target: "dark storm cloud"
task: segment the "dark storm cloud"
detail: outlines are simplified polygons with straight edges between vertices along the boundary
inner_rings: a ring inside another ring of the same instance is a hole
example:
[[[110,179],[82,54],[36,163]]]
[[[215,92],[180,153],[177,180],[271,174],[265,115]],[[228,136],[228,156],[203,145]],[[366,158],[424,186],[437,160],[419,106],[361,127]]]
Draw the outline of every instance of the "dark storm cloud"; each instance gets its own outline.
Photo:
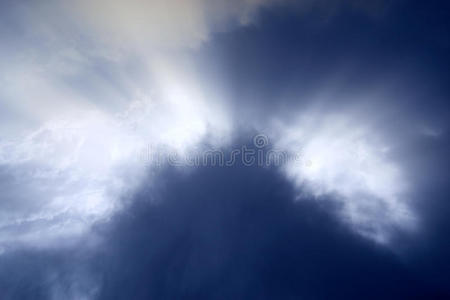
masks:
[[[0,258],[0,299],[91,299],[96,295],[98,288],[98,279],[88,263],[88,259],[91,254],[87,243],[82,246],[79,244],[71,249],[69,248],[61,248],[56,251],[50,250],[42,251],[34,249],[20,249],[17,251],[5,253]]]
[[[334,209],[331,201],[318,206],[312,200],[294,204],[291,199],[295,194],[290,184],[274,170],[241,166],[226,168],[201,168],[188,175],[180,173],[176,170],[166,170],[156,186],[156,190],[144,188],[138,192],[135,204],[128,210],[116,218],[111,227],[104,229],[107,240],[104,247],[92,262],[101,278],[99,299],[147,298],[164,299],[226,299],[230,298],[245,299],[322,299],[331,297],[335,299],[363,298],[370,299],[395,299],[444,295],[445,285],[428,282],[427,273],[415,272],[396,255],[353,234],[335,220],[329,212]]]
[[[102,244],[88,251],[79,246],[73,250],[21,252],[2,257],[0,277],[2,282],[1,295],[4,299],[34,299],[91,297],[97,299],[256,299],[361,299],[443,299],[450,294],[444,266],[436,266],[447,255],[442,248],[428,249],[417,247],[416,253],[405,258],[360,237],[338,222],[330,212],[337,209],[331,200],[318,205],[311,199],[298,203],[291,201],[296,194],[290,183],[275,169],[236,165],[228,168],[211,167],[199,168],[187,173],[175,168],[162,170],[156,182],[145,183],[135,196],[131,206],[106,224],[95,226],[95,234],[104,238]],[[429,238],[443,241],[445,233],[442,229]],[[403,239],[404,246],[415,244]],[[426,239],[427,245],[439,246]]]
[[[380,106],[395,102],[394,107],[399,106],[409,113],[440,113],[441,120],[449,115],[440,110],[445,107],[448,90],[447,73],[449,41],[447,33],[449,29],[445,3],[436,4],[413,1],[392,3],[386,13],[378,18],[371,18],[360,11],[342,9],[324,20],[320,14],[320,10],[314,10],[304,14],[290,8],[264,11],[260,17],[258,25],[238,29],[232,32],[215,35],[210,49],[215,56],[207,64],[216,65],[226,76],[225,80],[240,108],[248,102],[248,106],[253,108],[262,106],[261,110],[270,110],[261,116],[266,117],[274,109],[301,107],[316,99],[317,94],[325,94],[326,109],[334,110],[363,101],[369,96],[379,96]]]

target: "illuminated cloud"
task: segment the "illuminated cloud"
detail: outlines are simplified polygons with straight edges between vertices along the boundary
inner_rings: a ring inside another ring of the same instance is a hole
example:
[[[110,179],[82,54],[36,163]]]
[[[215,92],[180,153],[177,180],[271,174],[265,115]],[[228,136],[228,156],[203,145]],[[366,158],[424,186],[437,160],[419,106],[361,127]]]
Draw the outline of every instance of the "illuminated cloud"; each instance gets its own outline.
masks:
[[[182,49],[201,43],[209,33],[212,20],[217,18],[226,23],[240,19],[235,13],[242,14],[258,3],[243,2],[240,9],[220,15],[223,7],[210,8],[202,1],[104,1],[63,4],[50,1],[42,3],[11,4],[11,12],[18,27],[23,28],[21,37],[8,36],[10,43],[1,47],[0,54],[10,59],[1,61],[2,103],[5,109],[2,113],[9,118],[8,126],[2,126],[0,144],[0,166],[2,177],[3,202],[6,206],[0,217],[0,242],[3,247],[11,247],[18,243],[39,247],[52,247],[85,233],[93,223],[107,219],[121,207],[121,198],[131,195],[135,187],[143,182],[149,162],[142,159],[142,152],[165,147],[180,155],[201,142],[218,145],[226,142],[231,123],[219,95],[207,94],[207,87],[211,82],[200,82]],[[171,47],[173,54],[161,51]]]
[[[317,199],[331,199],[341,205],[339,213],[345,223],[347,223],[357,232],[380,243],[388,243],[393,231],[400,229],[413,229],[416,222],[416,217],[410,205],[408,194],[410,186],[402,168],[402,164],[390,156],[390,147],[384,131],[371,124],[370,117],[351,111],[337,113],[323,112],[316,110],[310,110],[299,114],[295,121],[289,124],[277,123],[274,132],[276,148],[301,155],[301,159],[297,161],[291,161],[284,166],[283,170],[286,175],[300,190],[299,199],[306,198],[312,196]]]
[[[87,110],[48,121],[38,129],[21,137],[0,143],[0,165],[4,177],[3,196],[8,205],[8,210],[3,212],[0,225],[0,242],[5,245],[12,241],[17,242],[31,243],[35,246],[47,246],[52,243],[52,238],[62,238],[79,234],[87,230],[92,223],[106,219],[121,206],[121,197],[132,194],[133,189],[140,184],[145,176],[146,168],[151,167],[152,162],[147,159],[154,156],[147,152],[163,148],[183,156],[191,148],[205,139],[208,133],[209,143],[227,140],[228,125],[219,117],[220,112],[211,113],[198,96],[189,93],[193,86],[188,91],[180,85],[170,91],[165,101],[153,101],[148,99],[132,102],[127,110],[120,114],[111,115],[101,111]],[[213,121],[207,116],[217,116]]]

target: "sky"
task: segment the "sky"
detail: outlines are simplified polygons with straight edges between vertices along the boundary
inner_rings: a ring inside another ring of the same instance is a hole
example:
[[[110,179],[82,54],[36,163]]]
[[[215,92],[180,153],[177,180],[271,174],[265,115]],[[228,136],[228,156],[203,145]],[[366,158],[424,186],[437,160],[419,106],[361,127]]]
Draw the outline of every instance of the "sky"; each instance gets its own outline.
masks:
[[[0,299],[450,299],[449,182],[450,6],[446,1],[270,0],[121,0],[107,1],[3,0],[0,5]]]

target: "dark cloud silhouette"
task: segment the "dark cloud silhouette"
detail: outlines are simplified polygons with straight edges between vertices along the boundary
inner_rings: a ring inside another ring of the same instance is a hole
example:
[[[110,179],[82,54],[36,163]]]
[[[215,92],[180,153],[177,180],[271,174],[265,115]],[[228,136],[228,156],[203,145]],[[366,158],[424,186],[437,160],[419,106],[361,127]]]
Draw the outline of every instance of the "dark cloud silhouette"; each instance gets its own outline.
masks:
[[[348,231],[330,212],[337,208],[325,199],[320,203],[309,200],[294,203],[293,199],[295,194],[290,185],[275,170],[237,166],[230,168],[201,168],[188,175],[167,169],[155,189],[141,189],[134,205],[115,220],[113,226],[104,232],[108,238],[104,249],[92,263],[102,279],[99,298],[104,299],[146,298],[167,299],[256,299],[318,299],[328,298],[341,299],[367,298],[406,299],[446,296],[445,286],[427,280],[427,273],[416,272],[398,256],[389,250],[371,243]]]
[[[445,188],[428,195],[435,201],[429,205],[436,208],[424,213],[430,232],[415,240],[399,232],[393,248],[381,246],[354,233],[333,214],[340,209],[332,199],[305,199],[295,202],[296,192],[288,180],[275,168],[247,166],[238,163],[232,167],[165,168],[158,171],[155,179],[143,184],[133,197],[128,207],[109,221],[97,224],[91,234],[100,240],[91,248],[88,239],[66,249],[10,252],[0,257],[0,296],[4,299],[57,299],[89,297],[99,299],[324,299],[446,299],[450,293],[445,264],[450,248],[445,242],[449,226],[444,215],[448,208],[444,201]]]

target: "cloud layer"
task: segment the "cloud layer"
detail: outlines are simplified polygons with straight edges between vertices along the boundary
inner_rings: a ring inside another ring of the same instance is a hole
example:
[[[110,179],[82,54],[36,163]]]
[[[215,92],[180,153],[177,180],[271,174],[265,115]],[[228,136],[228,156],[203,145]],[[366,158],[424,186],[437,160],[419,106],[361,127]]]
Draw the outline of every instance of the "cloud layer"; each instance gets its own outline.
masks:
[[[251,30],[259,10],[286,3],[282,1],[251,0],[226,2],[197,0],[183,1],[80,1],[76,3],[59,3],[49,0],[37,3],[12,3],[8,17],[4,12],[3,22],[11,29],[1,33],[7,41],[0,48],[0,66],[2,117],[6,120],[0,129],[0,167],[5,208],[0,216],[0,241],[6,248],[17,243],[43,247],[52,246],[59,240],[86,232],[92,224],[109,218],[121,208],[123,198],[129,197],[149,172],[149,165],[139,160],[140,154],[151,146],[156,149],[167,148],[182,156],[195,147],[224,146],[245,127],[271,134],[274,146],[290,152],[301,152],[310,163],[308,168],[289,164],[283,167],[284,175],[303,193],[320,198],[329,196],[342,206],[340,217],[358,233],[380,242],[387,242],[393,228],[414,228],[416,218],[408,203],[409,183],[404,173],[404,163],[390,155],[391,141],[400,134],[387,135],[388,129],[379,123],[367,123],[367,114],[334,107],[310,110],[284,101],[295,121],[284,122],[286,115],[273,106],[256,102],[248,94],[239,93],[239,104],[227,98],[235,91],[223,91],[228,84],[215,82],[197,63],[203,54],[201,50],[215,35],[241,27]],[[252,79],[276,79],[270,70],[258,69],[260,74],[247,73],[244,66],[241,74],[234,79],[257,95],[264,95],[265,86],[252,87]],[[335,1],[330,15],[343,8],[374,13],[386,9],[383,1],[374,6],[359,5],[352,1]],[[301,18],[307,10],[328,11],[323,2],[300,1],[293,6]],[[425,125],[421,130],[424,136],[439,137],[441,131]],[[279,69],[289,78],[288,67]],[[258,51],[249,51],[252,57],[258,57]],[[295,90],[289,97],[297,98]],[[254,115],[245,115],[241,112],[250,112]]]

